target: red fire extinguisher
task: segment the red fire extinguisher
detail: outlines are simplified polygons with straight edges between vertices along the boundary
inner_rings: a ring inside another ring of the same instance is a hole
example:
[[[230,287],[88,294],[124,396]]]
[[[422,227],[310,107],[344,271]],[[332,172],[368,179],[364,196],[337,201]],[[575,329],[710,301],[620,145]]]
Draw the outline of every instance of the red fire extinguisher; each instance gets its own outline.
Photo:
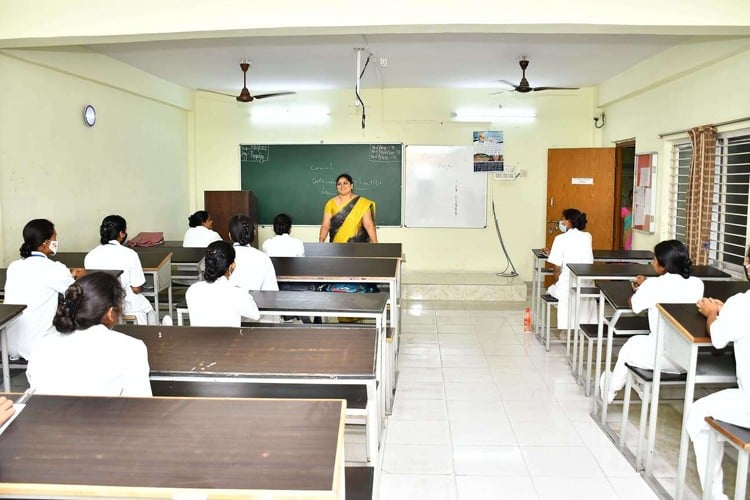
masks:
[[[530,307],[526,307],[524,315],[524,332],[531,332],[531,324],[532,326]]]

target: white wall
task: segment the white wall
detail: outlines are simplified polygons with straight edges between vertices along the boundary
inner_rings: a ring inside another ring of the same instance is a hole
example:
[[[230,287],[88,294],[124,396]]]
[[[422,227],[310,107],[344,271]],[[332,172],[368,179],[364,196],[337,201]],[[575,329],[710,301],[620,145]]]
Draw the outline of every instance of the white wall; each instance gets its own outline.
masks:
[[[127,219],[131,236],[140,231],[163,230],[170,239],[182,238],[188,209],[188,166],[187,111],[173,105],[49,67],[66,65],[65,51],[56,50],[48,54],[50,65],[39,63],[46,58],[42,50],[35,55],[35,62],[17,58],[12,51],[0,53],[0,209],[2,215],[1,254],[4,266],[17,257],[22,240],[22,228],[29,219],[48,218],[54,222],[59,234],[61,251],[83,251],[92,248],[98,241],[98,228],[102,217],[117,212]],[[89,62],[88,72],[95,73],[102,57],[93,54],[89,57],[74,49],[69,58],[85,65]],[[85,104],[95,105],[97,112],[97,123],[92,129],[83,125],[82,110]],[[114,79],[120,71],[125,81],[131,76],[126,66],[105,68]],[[174,94],[173,85],[162,82],[165,92]]]
[[[403,243],[408,270],[500,272],[506,267],[491,217],[489,200],[495,200],[504,239],[512,260],[524,279],[529,280],[531,275],[530,248],[543,246],[546,187],[546,165],[547,149],[553,147],[590,147],[597,142],[592,121],[595,92],[590,88],[568,95],[507,95],[488,97],[489,90],[419,89],[366,90],[362,95],[367,107],[367,125],[364,131],[360,128],[359,111],[352,106],[353,91],[311,92],[277,100],[276,104],[288,103],[291,108],[295,102],[325,105],[331,110],[330,123],[321,126],[277,125],[256,126],[250,122],[249,115],[253,106],[271,104],[271,100],[242,105],[222,97],[198,93],[195,104],[194,190],[191,209],[203,207],[203,190],[240,189],[238,147],[239,143],[340,143],[401,142],[407,144],[456,145],[471,144],[473,130],[498,129],[505,132],[505,162],[528,172],[528,176],[512,182],[489,181],[488,212],[488,227],[484,229],[379,228],[379,241]],[[449,115],[459,106],[496,106],[501,102],[506,107],[521,107],[536,110],[537,118],[531,121],[509,121],[502,123],[455,123]],[[317,241],[318,227],[295,227],[294,234],[306,241]],[[261,241],[271,234],[271,228],[261,228]]]

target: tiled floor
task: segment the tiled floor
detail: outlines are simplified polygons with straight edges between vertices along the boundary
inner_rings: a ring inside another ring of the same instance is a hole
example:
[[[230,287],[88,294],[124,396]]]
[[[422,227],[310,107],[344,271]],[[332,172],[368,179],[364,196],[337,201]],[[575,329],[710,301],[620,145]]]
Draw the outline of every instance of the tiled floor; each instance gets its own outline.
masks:
[[[532,335],[523,333],[523,303],[437,302],[406,302],[403,308],[398,387],[392,416],[388,419],[381,467],[380,498],[385,500],[452,499],[468,500],[491,499],[597,499],[648,499],[657,498],[590,417],[591,403],[571,377],[563,349],[557,346],[548,354]]]

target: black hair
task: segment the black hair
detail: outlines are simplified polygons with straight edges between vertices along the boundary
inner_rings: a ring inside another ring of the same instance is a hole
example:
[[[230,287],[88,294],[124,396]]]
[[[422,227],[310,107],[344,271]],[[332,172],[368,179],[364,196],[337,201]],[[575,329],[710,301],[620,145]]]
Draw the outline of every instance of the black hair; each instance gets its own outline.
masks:
[[[584,230],[587,224],[587,219],[586,214],[574,208],[568,208],[563,211],[562,215],[564,219],[571,222],[573,228],[580,230]]]
[[[106,244],[112,240],[117,240],[121,231],[124,233],[127,231],[127,224],[125,219],[119,215],[110,215],[104,218],[100,226],[100,244]]]
[[[689,256],[687,248],[680,240],[667,240],[659,243],[654,247],[654,255],[659,265],[665,268],[668,273],[681,275],[685,279],[690,278],[692,271],[692,262]]]
[[[189,225],[191,227],[196,227],[200,226],[207,221],[210,217],[210,213],[204,210],[200,210],[188,217]]]
[[[45,241],[51,238],[55,231],[54,224],[48,220],[44,219],[35,219],[30,221],[24,226],[23,233],[23,238],[24,242],[19,249],[20,256],[24,258],[29,257],[32,251],[36,251]]]
[[[277,235],[287,234],[290,233],[292,225],[292,220],[290,216],[284,213],[281,213],[274,217],[273,223],[274,233]]]
[[[235,260],[235,251],[232,245],[225,241],[214,241],[206,248],[204,277],[206,282],[213,283],[220,277],[224,276],[231,265]]]
[[[233,241],[240,244],[242,246],[246,246],[254,241],[254,226],[250,218],[244,215],[233,215],[229,221],[229,227],[230,235]]]
[[[118,278],[110,274],[102,272],[92,272],[80,278],[68,287],[64,295],[64,299],[59,302],[56,314],[53,320],[53,324],[60,333],[70,333],[76,330],[82,330],[100,324],[103,317],[111,307],[121,313],[125,292]]]
[[[349,183],[353,185],[355,183],[354,182],[352,178],[349,174],[345,173],[341,173],[336,179],[336,183],[338,184],[338,183],[341,178],[345,178]]]

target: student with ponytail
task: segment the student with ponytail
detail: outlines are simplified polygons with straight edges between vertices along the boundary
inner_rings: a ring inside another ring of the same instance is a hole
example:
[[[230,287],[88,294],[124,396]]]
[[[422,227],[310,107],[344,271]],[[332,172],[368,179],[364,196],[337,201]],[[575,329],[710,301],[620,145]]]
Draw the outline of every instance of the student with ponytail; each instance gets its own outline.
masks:
[[[145,282],[145,277],[139,256],[135,251],[123,245],[127,239],[127,224],[125,219],[118,215],[110,215],[104,218],[100,226],[100,245],[93,249],[85,256],[84,263],[86,269],[102,269],[123,270],[120,280],[125,291],[124,314],[136,316],[137,324],[157,324],[157,318],[154,310],[149,300],[140,293]]]
[[[255,228],[250,218],[244,215],[236,215],[231,217],[229,223],[230,235],[236,255],[235,259],[236,267],[230,278],[231,283],[245,290],[263,290],[278,291],[279,289],[273,264],[269,256],[265,253],[251,246],[254,239]]]
[[[13,359],[20,357],[30,359],[34,345],[51,327],[58,301],[58,295],[64,292],[73,281],[71,271],[61,263],[50,260],[47,256],[54,255],[57,251],[58,245],[57,234],[53,223],[45,219],[34,219],[27,223],[23,230],[23,238],[24,242],[20,248],[21,259],[12,262],[8,268],[5,286],[5,304],[23,304],[27,306],[18,320],[9,324],[7,328],[9,356]]]
[[[656,339],[655,335],[659,313],[656,307],[657,303],[695,303],[703,297],[704,285],[700,279],[692,276],[692,263],[685,245],[677,240],[666,240],[655,245],[652,266],[658,276],[647,279],[643,276],[638,276],[632,284],[634,293],[630,300],[632,311],[638,313],[647,309],[650,334],[634,336],[627,340],[618,353],[616,364],[612,372],[607,393],[606,372],[600,379],[601,394],[612,403],[618,391],[625,386],[628,371],[625,363],[643,369],[653,370],[656,351]],[[661,371],[671,373],[679,373],[683,370],[662,355],[661,362]]]
[[[226,241],[217,241],[210,244],[206,249],[205,262],[204,281],[192,284],[186,292],[186,298],[191,326],[218,326],[241,327],[242,317],[251,320],[258,320],[260,316],[257,306],[248,291],[231,284],[229,279],[235,268],[235,249]]]
[[[144,342],[111,330],[122,314],[125,293],[118,279],[107,273],[93,272],[79,279],[67,289],[53,320],[54,330],[39,342],[28,365],[27,376],[30,386],[36,393],[99,396],[151,396],[147,351]]]

